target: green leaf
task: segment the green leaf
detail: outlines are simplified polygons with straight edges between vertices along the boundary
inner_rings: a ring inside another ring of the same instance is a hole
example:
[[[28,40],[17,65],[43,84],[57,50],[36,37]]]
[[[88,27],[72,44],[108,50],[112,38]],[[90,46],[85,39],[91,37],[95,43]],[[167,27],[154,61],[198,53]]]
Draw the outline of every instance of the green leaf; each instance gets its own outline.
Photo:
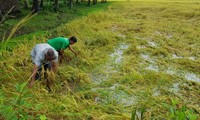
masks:
[[[181,120],[185,120],[186,118],[185,114],[182,112],[177,112],[178,119]]]
[[[188,116],[189,120],[197,120],[197,116],[193,114],[189,113]]]
[[[45,115],[40,115],[40,120],[46,120],[47,119]]]
[[[171,99],[173,107],[174,106],[178,104],[178,101],[175,99]]]
[[[137,107],[133,112],[132,110],[131,116],[131,120],[135,120],[136,116]]]
[[[17,92],[20,92],[20,86],[21,85],[17,84],[15,86]]]
[[[143,115],[146,109],[144,108],[146,107],[142,107],[141,110],[141,118],[143,118]]]
[[[170,107],[170,111],[173,115],[174,113],[174,108],[172,107]]]

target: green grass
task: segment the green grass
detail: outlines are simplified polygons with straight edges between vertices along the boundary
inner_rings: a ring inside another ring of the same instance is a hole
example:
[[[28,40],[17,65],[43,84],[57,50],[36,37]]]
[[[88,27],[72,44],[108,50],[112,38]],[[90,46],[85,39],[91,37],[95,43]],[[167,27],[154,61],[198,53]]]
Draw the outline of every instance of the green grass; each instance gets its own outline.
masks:
[[[17,44],[19,46],[14,48],[13,52],[3,51],[3,57],[0,63],[0,81],[1,85],[0,98],[1,103],[0,106],[1,119],[25,119],[28,117],[31,119],[70,119],[74,120],[81,119],[85,120],[90,119],[99,120],[103,119],[107,120],[150,119],[181,119],[198,120],[200,117],[199,109],[200,93],[200,83],[188,80],[189,73],[196,75],[196,79],[200,78],[199,67],[200,54],[199,51],[199,20],[199,2],[186,0],[182,1],[169,1],[165,0],[161,1],[154,1],[115,2],[102,11],[97,11],[82,17],[77,18],[57,27],[52,31],[45,31],[28,35],[20,36],[24,42]],[[29,56],[29,52],[36,43],[44,42],[53,34],[63,36],[69,36],[74,35],[78,37],[78,43],[72,46],[80,54],[77,58],[68,50],[65,51],[65,56],[71,58],[71,61],[65,61],[60,66],[56,76],[51,76],[53,82],[52,87],[53,91],[50,93],[46,90],[44,81],[39,81],[30,89],[24,87],[25,83],[29,80],[33,66]],[[193,56],[195,59],[188,59]],[[7,45],[11,44],[9,41]]]
[[[54,30],[56,27],[66,23],[75,19],[77,19],[92,13],[97,11],[105,9],[110,4],[103,4],[99,3],[95,5],[91,5],[90,7],[86,7],[86,3],[82,3],[84,4],[79,4],[75,5],[73,9],[70,10],[68,7],[64,7],[61,3],[60,10],[60,12],[58,13],[53,12],[50,8],[47,8],[50,10],[43,9],[38,15],[34,17],[26,23],[25,23],[19,27],[21,28],[17,30],[14,36],[20,36],[31,33],[37,33],[39,29],[39,31],[54,31]],[[4,39],[2,38],[4,34],[9,35],[10,31],[15,24],[16,24],[28,14],[29,14],[31,10],[30,10],[31,8],[27,9],[29,10],[20,9],[22,10],[20,17],[13,19],[8,19],[1,24],[0,32],[0,36],[1,36],[0,40]],[[44,6],[46,7],[52,7],[50,6]],[[56,36],[55,34],[53,37]]]

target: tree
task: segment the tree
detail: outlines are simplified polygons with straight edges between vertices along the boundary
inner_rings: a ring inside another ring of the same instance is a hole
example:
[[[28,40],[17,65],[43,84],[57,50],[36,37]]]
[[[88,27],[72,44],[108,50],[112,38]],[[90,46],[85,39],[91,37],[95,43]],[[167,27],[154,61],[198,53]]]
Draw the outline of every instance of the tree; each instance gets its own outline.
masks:
[[[101,0],[101,3],[106,3],[108,1],[104,0]]]
[[[45,6],[43,4],[43,0],[41,0],[40,4],[40,8],[43,8]]]
[[[97,0],[93,0],[93,5],[97,3]]]
[[[28,9],[28,1],[26,0],[22,1],[24,2],[24,8],[27,9]]]
[[[88,2],[87,6],[90,6],[91,0],[88,0]]]
[[[57,12],[59,11],[59,0],[55,0],[54,3],[54,11]]]
[[[69,9],[73,8],[73,0],[69,0],[68,6],[69,4]]]
[[[40,10],[39,1],[37,0],[33,0],[32,10],[33,14],[39,12]]]

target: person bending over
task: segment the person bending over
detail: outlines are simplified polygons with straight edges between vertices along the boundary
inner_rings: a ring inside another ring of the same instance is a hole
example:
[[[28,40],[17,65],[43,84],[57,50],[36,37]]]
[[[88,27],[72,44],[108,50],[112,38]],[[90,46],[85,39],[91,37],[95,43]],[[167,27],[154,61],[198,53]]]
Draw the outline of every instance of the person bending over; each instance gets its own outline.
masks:
[[[71,46],[72,45],[76,43],[77,42],[77,38],[74,36],[70,37],[69,39],[64,37],[58,37],[48,40],[47,43],[55,49],[59,54],[59,62],[62,63],[62,59],[64,58],[63,54],[64,56],[64,51],[66,48],[70,48],[68,49],[73,52],[73,53],[77,55],[77,54]]]
[[[37,80],[41,79],[42,73],[41,75],[42,69],[43,66],[44,68],[44,72],[45,70],[44,75],[45,79],[47,79],[47,87],[49,87],[49,82],[47,78],[47,70],[53,71],[54,73],[56,72],[56,68],[58,60],[58,54],[56,50],[48,44],[46,43],[43,43],[39,44],[35,45],[35,46],[31,51],[31,57],[34,64],[33,70],[32,73],[32,78],[30,82],[29,81],[29,85],[30,89],[33,85],[35,81],[36,80]]]

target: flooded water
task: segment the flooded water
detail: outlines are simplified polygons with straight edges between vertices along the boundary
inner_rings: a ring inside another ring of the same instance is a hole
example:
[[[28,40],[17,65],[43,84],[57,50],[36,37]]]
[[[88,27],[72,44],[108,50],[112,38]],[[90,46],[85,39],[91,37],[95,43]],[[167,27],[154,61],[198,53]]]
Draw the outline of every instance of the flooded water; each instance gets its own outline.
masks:
[[[114,74],[118,72],[118,68],[122,65],[121,64],[123,61],[124,60],[123,55],[124,50],[128,49],[128,45],[127,45],[124,43],[121,44],[117,47],[115,48],[113,53],[109,55],[110,57],[110,59],[103,65],[99,67],[94,70],[94,73],[91,74],[91,78],[94,83],[99,84],[104,81],[109,79]]]
[[[126,38],[126,36],[122,34],[118,34],[119,37]]]
[[[192,56],[187,59],[193,60],[196,60],[196,57]]]
[[[124,60],[123,56],[124,50],[128,49],[129,46],[124,43],[123,43],[121,44],[115,48],[113,53],[109,55],[110,57],[110,59],[103,65],[95,70],[97,72],[93,73],[92,72],[91,78],[94,84],[95,83],[96,85],[100,85],[102,84],[107,80],[109,80],[112,76],[113,74],[117,74],[119,71],[118,66],[119,68]],[[123,105],[124,107],[127,106],[133,105],[137,101],[137,97],[134,96],[127,93],[123,90],[119,90],[120,84],[116,83],[111,86],[111,87],[97,88],[93,88],[92,91],[100,93],[99,94],[99,96],[95,97],[94,101],[97,103],[108,104],[113,103]],[[101,72],[101,71],[105,71],[106,72]]]
[[[145,68],[145,69],[154,71],[159,72],[159,69],[157,65],[151,64],[149,66]]]
[[[143,49],[147,47],[143,45],[142,45],[141,46],[137,46],[137,49]]]
[[[125,89],[130,89],[128,88],[124,88],[124,90],[122,89],[118,89],[120,86],[120,84],[116,83],[113,86],[109,87],[103,87],[93,88],[92,91],[100,93],[99,94],[99,96],[95,97],[94,101],[97,103],[106,104],[110,104],[110,103],[124,106],[125,107],[130,106],[136,103],[137,101],[137,97],[133,95],[127,93],[124,91],[128,91]]]
[[[141,53],[140,56],[143,60],[145,60],[146,63],[147,61],[145,69],[147,70],[151,70],[157,72],[163,72],[167,74],[178,76],[184,79],[193,81],[198,82],[200,82],[200,78],[199,75],[196,74],[188,71],[186,70],[182,70],[176,69],[171,66],[167,67],[167,69],[161,70],[160,71],[159,67],[156,62],[156,59],[152,57],[148,54]],[[136,36],[134,37],[137,39],[143,40],[147,41],[148,45],[148,46],[153,47],[157,47],[158,45],[150,39],[140,37]],[[172,59],[182,59],[186,58],[194,61],[196,60],[196,57],[193,56],[187,57],[180,56],[176,54],[172,54]],[[155,31],[153,35],[164,35],[161,32],[157,31]],[[146,48],[146,46],[138,46],[137,48],[139,49]],[[169,33],[167,37],[169,38],[174,37],[170,34]],[[143,65],[145,64],[140,64]],[[160,67],[162,67],[161,65]],[[162,60],[162,57],[161,58]]]
[[[156,59],[151,57],[150,55],[146,54],[142,54],[144,53],[140,54],[141,58],[147,62],[149,62],[146,65],[145,69],[147,70],[151,70],[157,72],[162,72],[170,75],[174,75],[187,80],[198,82],[200,82],[200,78],[199,75],[196,74],[187,70],[182,70],[174,68],[171,66],[170,66],[163,70],[159,69],[159,67],[156,62]],[[185,58],[181,56],[177,56],[176,54],[173,54],[172,57],[174,59],[182,59]],[[197,59],[195,57],[191,57],[192,61],[193,60]],[[162,67],[161,65],[160,67]]]
[[[167,71],[163,71],[167,74],[172,75],[176,74],[176,71],[171,67],[169,67],[165,70]]]
[[[156,42],[151,41],[148,41],[148,46],[155,47],[159,46],[155,43]]]
[[[128,45],[127,45],[123,43],[124,44],[119,45],[119,47],[114,50],[114,53],[110,54],[110,58],[111,56],[110,60],[113,61],[115,62],[113,63],[120,64],[121,63],[123,58],[123,54],[124,50],[126,50],[128,47]]]
[[[141,58],[151,63],[156,63],[153,61],[155,60],[151,58],[150,55],[146,54],[142,54],[144,53],[140,54]]]
[[[166,38],[169,39],[173,37],[173,35],[172,34],[168,34]]]
[[[175,53],[174,55],[173,53],[172,58],[177,59],[182,59],[184,57],[181,56],[177,56]]]
[[[153,89],[153,92],[152,96],[159,96],[160,95],[160,91],[157,87]]]
[[[200,82],[200,76],[199,78],[196,74],[192,73],[186,73],[185,75],[185,79],[197,82]]]
[[[155,35],[159,35],[168,39],[172,38],[173,36],[173,35],[169,33],[165,33],[158,31],[156,31],[152,34]]]
[[[173,83],[172,87],[170,88],[169,89],[170,92],[175,93],[176,93],[180,90],[179,85],[181,83]]]
[[[188,57],[178,56],[175,54],[173,54],[172,57],[174,59],[187,59],[195,61],[196,59],[196,57],[192,56]]]
[[[105,104],[109,104],[113,103],[111,104],[121,105],[125,107],[130,106],[136,103],[137,101],[137,97],[133,96],[135,95],[130,95],[121,90],[120,91],[108,90],[103,90],[105,91],[100,91],[98,92],[102,92],[107,95],[105,95],[101,97],[102,96],[98,97],[100,96],[95,97],[95,101],[96,103]]]
[[[180,85],[180,83],[173,83],[171,87],[170,87],[168,91],[178,96],[182,96],[180,92],[179,94],[180,89],[179,87]]]
[[[138,102],[138,97],[135,96],[131,94],[126,93],[125,91],[128,91],[127,88],[122,87],[124,89],[121,89],[121,86],[119,83],[115,83],[111,86],[107,87],[98,87],[99,85],[103,85],[106,81],[111,79],[113,75],[118,74],[119,71],[122,64],[125,60],[123,54],[124,54],[124,50],[128,49],[129,46],[124,43],[121,44],[115,48],[113,53],[108,56],[110,57],[107,62],[95,69],[93,73],[91,73],[91,78],[93,82],[97,87],[92,89],[92,91],[97,92],[98,96],[94,99],[95,102],[101,104],[113,104],[125,106],[130,106]],[[146,53],[141,53],[139,57],[145,61],[141,62],[146,64],[143,64],[144,69],[148,70],[152,70],[152,71],[165,73],[171,75],[177,76],[184,79],[193,81],[200,82],[200,79],[198,74],[193,73],[186,70],[181,70],[177,69],[172,66],[169,65],[166,69],[159,69],[163,67],[164,66],[160,65],[158,66],[157,62],[157,58],[150,56],[150,54]],[[179,87],[179,83],[174,83],[169,89],[169,91],[174,93],[178,95]],[[147,43],[148,43],[147,48],[148,46],[153,47],[157,47],[158,45],[154,42],[144,38],[138,38],[136,39],[148,40]],[[156,97],[160,95],[161,93],[159,89],[155,88],[153,91],[152,96]],[[172,57],[174,59],[180,59],[184,58],[184,57],[173,54]],[[136,48],[140,49],[145,48],[147,47],[143,45]],[[189,59],[193,60],[197,59],[195,57],[190,57]],[[119,36],[123,37],[122,35]],[[162,59],[162,57],[159,58]]]

